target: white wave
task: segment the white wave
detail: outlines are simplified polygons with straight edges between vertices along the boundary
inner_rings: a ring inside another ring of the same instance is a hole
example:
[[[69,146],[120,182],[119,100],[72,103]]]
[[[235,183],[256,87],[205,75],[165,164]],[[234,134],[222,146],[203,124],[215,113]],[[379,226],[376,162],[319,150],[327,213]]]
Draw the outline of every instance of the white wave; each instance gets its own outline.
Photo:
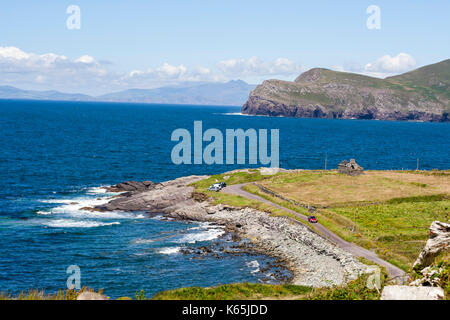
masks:
[[[59,206],[57,206],[46,211],[39,211],[38,214],[61,214],[68,215],[72,217],[83,218],[116,219],[141,219],[146,217],[142,214],[138,214],[118,211],[107,211],[103,212],[95,211],[89,211],[82,208],[91,208],[102,205],[108,202],[110,198],[77,197],[72,199],[63,199],[41,200],[41,202],[48,203],[62,204]]]
[[[267,115],[259,115],[245,114],[238,112],[234,113],[218,113],[216,114],[225,115],[236,115],[241,116],[258,117],[270,117]],[[277,117],[281,117],[283,116],[279,116]]]
[[[41,200],[39,201],[43,203],[58,204],[66,203],[69,204],[75,202],[75,200],[73,199],[51,199],[47,200]]]
[[[52,212],[44,211],[37,211],[36,214],[41,215],[50,215],[51,213]]]
[[[106,186],[101,186],[97,187],[92,187],[87,189],[86,193],[89,194],[103,194],[107,193]]]
[[[256,273],[260,271],[260,265],[258,261],[257,260],[253,260],[251,261],[246,263],[246,266],[250,268],[252,268],[254,269],[250,272],[252,273]]]
[[[112,192],[107,190],[108,186],[99,186],[97,187],[91,187],[86,189],[86,194],[92,195],[111,196],[116,196],[126,192]]]
[[[154,215],[156,216],[152,216],[151,219],[155,220],[164,221],[173,221],[176,219],[169,217],[167,217],[163,215]]]
[[[108,226],[121,224],[118,222],[114,222],[106,223],[94,221],[80,221],[68,219],[58,219],[56,220],[50,221],[43,223],[45,225],[50,227],[61,228],[91,228],[93,227]]]
[[[147,239],[139,238],[135,240],[134,239],[133,243],[138,244],[143,244],[152,243],[156,241],[152,239]]]
[[[54,220],[46,219],[42,224],[50,227],[73,228],[87,228],[104,226],[117,225],[121,222],[111,222],[112,219],[142,219],[146,216],[142,213],[134,213],[118,211],[107,211],[105,212],[93,211],[83,208],[91,208],[105,204],[110,201],[114,193],[108,193],[104,186],[85,189],[86,196],[77,196],[67,199],[49,199],[41,200],[41,202],[56,205],[55,207],[42,210],[35,212],[39,215],[54,215]],[[97,220],[102,219],[108,220],[103,222]]]
[[[183,235],[177,242],[180,243],[193,243],[205,241],[210,241],[215,239],[223,235],[225,232],[222,227],[216,226],[211,226],[210,224],[204,223],[203,226],[203,231],[202,231],[195,233],[191,233]]]
[[[167,255],[178,253],[180,251],[181,247],[166,247],[168,248],[163,248],[159,249],[159,251],[158,252],[162,254],[169,254]]]

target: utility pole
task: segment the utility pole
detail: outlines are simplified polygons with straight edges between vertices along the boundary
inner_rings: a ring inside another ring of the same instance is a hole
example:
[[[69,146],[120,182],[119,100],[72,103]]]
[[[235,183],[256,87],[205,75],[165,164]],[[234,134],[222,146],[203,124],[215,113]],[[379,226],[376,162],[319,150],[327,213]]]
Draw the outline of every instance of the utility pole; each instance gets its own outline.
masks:
[[[419,169],[419,158],[417,158],[417,164],[416,171],[420,170]]]
[[[327,155],[326,153],[325,162],[325,170],[327,170]]]

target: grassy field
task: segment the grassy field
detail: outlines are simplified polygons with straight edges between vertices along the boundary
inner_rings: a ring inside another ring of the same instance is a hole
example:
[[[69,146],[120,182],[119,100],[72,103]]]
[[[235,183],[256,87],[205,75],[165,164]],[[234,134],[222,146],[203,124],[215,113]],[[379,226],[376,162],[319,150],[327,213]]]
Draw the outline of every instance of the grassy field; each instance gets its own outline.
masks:
[[[223,285],[209,288],[196,287],[184,288],[159,292],[151,299],[160,300],[259,300],[257,299],[272,300],[377,300],[381,297],[379,291],[367,288],[367,274],[342,286],[337,286],[330,288],[313,288],[286,284],[282,285],[262,284],[240,283]],[[382,270],[381,279],[381,284],[382,288],[386,284],[387,276],[384,270]]]
[[[426,242],[429,226],[433,220],[450,221],[450,171],[366,171],[364,175],[354,177],[337,173],[337,171],[311,170],[301,170],[289,172],[281,172],[271,176],[261,175],[257,169],[251,169],[246,171],[221,174],[213,176],[208,179],[195,183],[196,191],[210,198],[213,202],[227,204],[239,207],[250,207],[267,212],[275,216],[285,216],[304,223],[294,215],[273,206],[258,201],[220,192],[211,192],[206,189],[213,183],[224,180],[228,185],[255,182],[287,199],[292,200],[305,206],[313,206],[317,208],[315,214],[323,225],[346,240],[375,251],[381,257],[409,272],[413,263]],[[308,211],[303,207],[262,192],[256,185],[247,184],[244,189],[282,206],[308,216]]]
[[[282,173],[257,183],[281,195],[287,199],[294,200],[300,203],[314,206],[318,208],[315,214],[323,225],[347,240],[376,251],[383,258],[407,271],[411,269],[412,264],[425,244],[428,234],[428,228],[433,220],[450,221],[450,171],[424,172],[370,171],[361,176],[352,177],[340,174],[334,171],[299,171],[295,173]],[[294,206],[290,203],[266,194],[265,197],[284,206],[302,213],[303,208]],[[248,189],[248,191],[262,195],[257,189]]]
[[[260,182],[260,184],[290,199],[292,199],[316,206],[332,206],[347,205],[353,202],[359,204],[362,202],[378,202],[396,198],[441,194],[450,194],[450,175],[434,175],[381,171],[368,171],[364,175],[352,177],[350,176],[339,174],[335,171],[300,171],[296,173],[280,174],[270,179],[266,179]]]

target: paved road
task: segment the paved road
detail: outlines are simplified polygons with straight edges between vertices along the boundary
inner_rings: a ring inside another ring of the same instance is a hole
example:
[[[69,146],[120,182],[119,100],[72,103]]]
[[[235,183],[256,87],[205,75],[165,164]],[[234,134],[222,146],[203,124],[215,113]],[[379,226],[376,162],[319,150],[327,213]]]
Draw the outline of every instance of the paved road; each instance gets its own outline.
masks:
[[[363,257],[377,264],[385,267],[391,278],[396,280],[401,284],[404,282],[405,272],[399,268],[380,258],[373,252],[357,245],[346,241],[339,237],[328,229],[323,226],[319,223],[314,224],[315,229],[322,233],[323,236],[343,249],[358,257]],[[223,192],[241,196],[266,203],[290,213],[307,222],[307,217],[297,212],[284,207],[258,196],[241,189],[245,184],[229,185],[221,190]]]

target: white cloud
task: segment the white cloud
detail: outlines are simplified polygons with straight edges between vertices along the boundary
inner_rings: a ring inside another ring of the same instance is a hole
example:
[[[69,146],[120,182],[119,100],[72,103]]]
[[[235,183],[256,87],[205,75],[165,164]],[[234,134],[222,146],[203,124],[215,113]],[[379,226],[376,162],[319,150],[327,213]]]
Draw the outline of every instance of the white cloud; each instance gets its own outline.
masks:
[[[75,62],[90,64],[95,62],[95,59],[92,57],[88,55],[84,55],[75,60]]]
[[[304,70],[300,65],[286,58],[278,58],[273,61],[265,61],[257,57],[253,57],[246,59],[232,59],[220,61],[218,65],[219,70],[226,75],[230,75],[234,77],[259,76],[286,75],[297,75]]]
[[[285,78],[297,75],[304,71],[300,65],[286,58],[278,58],[271,61],[265,61],[257,57],[253,57],[245,59],[230,59],[221,61],[211,68],[200,66],[188,67],[182,64],[175,65],[167,62],[151,68],[120,73],[109,70],[111,64],[102,62],[87,54],[73,59],[54,53],[37,54],[24,51],[15,47],[0,47],[0,85],[8,84],[26,89],[47,90],[51,89],[69,92],[81,92],[95,95],[113,91],[131,88],[152,88],[170,85],[177,85],[187,82],[223,82],[234,79],[241,79],[254,83],[258,83],[270,76],[278,78]]]
[[[381,57],[374,62],[366,64],[364,68],[365,72],[385,73],[392,74],[405,72],[415,68],[416,64],[415,59],[411,55],[404,53],[400,53],[396,56],[392,57],[390,55],[386,55]]]
[[[405,53],[400,53],[393,57],[386,55],[379,58],[374,62],[369,63],[362,65],[355,63],[347,63],[344,65],[335,65],[330,68],[336,71],[357,73],[366,75],[374,77],[383,78],[399,74],[410,71],[416,67],[416,62],[414,58],[410,55]]]
[[[85,55],[73,60],[65,56],[52,53],[39,54],[29,53],[15,47],[4,47],[0,46],[0,84],[6,84],[33,89],[53,89],[67,91],[84,91],[107,86],[107,81],[110,80],[110,75],[104,67],[91,56]]]
[[[171,65],[167,63],[164,63],[164,64],[156,69],[156,72],[157,70],[159,76],[165,78],[180,78],[187,72],[187,68],[186,67],[182,65],[176,66]]]
[[[20,60],[27,59],[31,56],[30,55],[15,47],[0,47],[0,59],[5,59]]]
[[[190,69],[183,65],[172,65],[166,62],[160,66],[153,69],[151,68],[144,70],[134,70],[123,76],[120,80],[123,85],[130,87],[137,86],[141,88],[144,87],[154,87],[168,85],[176,85],[185,82],[214,81],[222,81],[226,80],[225,78],[213,73],[211,69],[200,66]]]

